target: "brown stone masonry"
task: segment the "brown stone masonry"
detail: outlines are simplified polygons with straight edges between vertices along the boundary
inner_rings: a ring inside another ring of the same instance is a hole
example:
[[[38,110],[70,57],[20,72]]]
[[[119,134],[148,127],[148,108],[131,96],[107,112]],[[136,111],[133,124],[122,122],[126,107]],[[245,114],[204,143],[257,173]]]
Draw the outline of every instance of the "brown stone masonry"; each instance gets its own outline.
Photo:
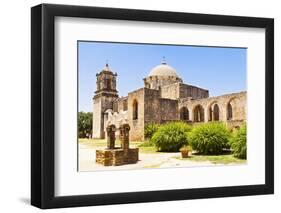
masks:
[[[137,148],[129,148],[129,136],[130,126],[127,124],[124,124],[119,127],[121,143],[121,148],[115,148],[115,133],[116,129],[114,125],[111,125],[106,128],[108,137],[107,138],[107,147],[106,149],[96,150],[96,163],[100,164],[104,166],[117,166],[126,164],[130,164],[137,163],[139,159],[139,149]]]

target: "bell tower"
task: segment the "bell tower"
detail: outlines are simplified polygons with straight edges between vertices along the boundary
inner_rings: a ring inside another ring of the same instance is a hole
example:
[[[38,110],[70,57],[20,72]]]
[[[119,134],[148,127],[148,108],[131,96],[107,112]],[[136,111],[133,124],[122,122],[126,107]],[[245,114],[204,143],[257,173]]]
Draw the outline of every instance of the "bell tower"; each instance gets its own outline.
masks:
[[[96,89],[95,94],[93,98],[93,130],[92,137],[95,138],[105,138],[104,113],[107,109],[113,109],[113,102],[117,97],[118,99],[118,92],[116,88],[116,83],[117,73],[113,73],[110,69],[108,63],[106,63],[105,67],[98,73],[96,75]]]

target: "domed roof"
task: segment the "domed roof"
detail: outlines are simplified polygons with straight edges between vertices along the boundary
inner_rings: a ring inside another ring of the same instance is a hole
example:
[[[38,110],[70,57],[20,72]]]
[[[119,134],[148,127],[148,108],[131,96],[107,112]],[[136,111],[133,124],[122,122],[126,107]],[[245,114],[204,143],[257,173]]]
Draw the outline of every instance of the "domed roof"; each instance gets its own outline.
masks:
[[[150,72],[148,76],[170,76],[179,77],[175,69],[172,67],[168,65],[167,64],[165,60],[163,60],[161,64],[153,68]]]

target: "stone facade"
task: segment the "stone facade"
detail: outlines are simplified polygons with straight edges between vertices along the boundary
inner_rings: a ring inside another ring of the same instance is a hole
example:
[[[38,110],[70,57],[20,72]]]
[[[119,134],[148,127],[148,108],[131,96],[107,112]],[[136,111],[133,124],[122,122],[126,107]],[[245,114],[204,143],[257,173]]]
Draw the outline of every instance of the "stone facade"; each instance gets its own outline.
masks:
[[[231,127],[239,127],[241,123],[246,121],[247,107],[247,93],[243,91],[235,93],[227,94],[215,97],[209,97],[209,90],[184,83],[173,68],[162,62],[163,63],[152,69],[148,77],[144,78],[144,87],[128,93],[128,96],[119,98],[116,88],[116,78],[117,74],[113,74],[109,69],[107,64],[106,69],[107,77],[100,78],[105,73],[103,69],[98,75],[99,85],[106,85],[108,83],[100,83],[106,79],[111,79],[112,83],[115,87],[110,90],[101,86],[94,97],[93,129],[93,137],[105,138],[106,127],[110,125],[115,125],[117,129],[115,137],[119,138],[120,133],[117,128],[124,124],[129,124],[130,128],[130,140],[144,140],[144,129],[147,124],[152,123],[165,123],[171,121],[181,120],[191,124],[203,122],[218,121],[226,122]]]

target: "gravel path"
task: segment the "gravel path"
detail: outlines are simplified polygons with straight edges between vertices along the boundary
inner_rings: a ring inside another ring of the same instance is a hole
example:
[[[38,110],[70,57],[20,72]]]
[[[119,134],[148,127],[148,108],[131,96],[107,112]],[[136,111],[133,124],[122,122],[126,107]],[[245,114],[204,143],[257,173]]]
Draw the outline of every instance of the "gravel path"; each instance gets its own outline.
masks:
[[[176,159],[176,157],[180,157],[180,153],[163,153],[151,154],[139,153],[139,159],[138,163],[119,166],[108,166],[106,167],[95,163],[95,149],[83,144],[79,144],[79,171],[86,171],[109,170],[126,170],[130,169],[153,168],[157,168],[178,167],[182,167],[189,166],[187,167],[202,166],[206,166],[215,165],[208,161],[202,162],[197,162],[189,160],[184,160]]]

